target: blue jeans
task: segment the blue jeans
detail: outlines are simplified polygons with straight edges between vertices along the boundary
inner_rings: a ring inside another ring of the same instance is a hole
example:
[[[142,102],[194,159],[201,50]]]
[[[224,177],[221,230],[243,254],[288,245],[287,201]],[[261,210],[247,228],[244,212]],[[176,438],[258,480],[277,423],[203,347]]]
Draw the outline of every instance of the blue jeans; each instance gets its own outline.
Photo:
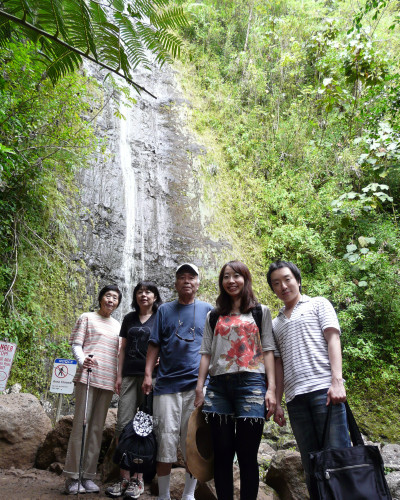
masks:
[[[328,388],[308,393],[298,395],[291,401],[287,405],[290,422],[295,438],[301,454],[301,459],[306,475],[307,486],[309,487],[309,460],[308,453],[322,449],[323,443],[323,432],[328,409],[326,405]],[[346,412],[344,404],[332,405],[332,409],[329,438],[329,444],[331,448],[341,448],[350,447],[351,443],[347,423]]]
[[[265,414],[265,398],[266,388],[265,375],[261,373],[241,372],[211,376],[207,387],[203,409],[203,413],[208,414],[214,414],[230,416],[236,418],[245,418],[260,419],[264,422]]]

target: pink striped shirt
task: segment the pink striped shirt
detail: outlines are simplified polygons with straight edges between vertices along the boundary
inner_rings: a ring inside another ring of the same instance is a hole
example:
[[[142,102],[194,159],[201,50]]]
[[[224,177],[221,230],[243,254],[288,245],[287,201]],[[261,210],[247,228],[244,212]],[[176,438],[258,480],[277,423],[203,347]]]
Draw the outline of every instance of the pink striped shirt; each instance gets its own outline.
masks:
[[[117,374],[117,369],[119,342],[120,323],[112,317],[106,318],[102,316],[97,312],[89,312],[83,314],[78,318],[69,340],[69,345],[76,344],[81,345],[85,356],[93,353],[96,364],[92,371],[90,381],[90,385],[97,388],[114,391],[114,387]],[[79,367],[73,381],[87,384],[87,371]]]

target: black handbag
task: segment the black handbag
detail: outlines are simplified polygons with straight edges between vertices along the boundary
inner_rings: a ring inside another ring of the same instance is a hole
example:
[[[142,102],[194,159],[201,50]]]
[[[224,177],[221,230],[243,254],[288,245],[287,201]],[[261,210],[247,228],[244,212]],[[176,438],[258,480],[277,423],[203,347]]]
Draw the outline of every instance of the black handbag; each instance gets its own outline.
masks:
[[[121,469],[128,470],[132,473],[137,472],[143,473],[145,482],[150,482],[156,474],[156,460],[157,444],[155,434],[153,428],[152,405],[152,392],[149,396],[145,396],[143,403],[139,406],[138,410],[134,417],[124,428],[119,438],[117,447],[113,456],[113,460]]]
[[[353,446],[348,448],[334,449],[329,448],[329,433],[332,405],[329,406],[323,436],[323,447],[321,451],[309,453],[310,467],[310,483],[311,489],[310,494],[311,500],[388,500],[392,499],[384,474],[383,461],[378,447],[373,445],[365,445],[354,417],[346,400],[345,405],[349,430]]]

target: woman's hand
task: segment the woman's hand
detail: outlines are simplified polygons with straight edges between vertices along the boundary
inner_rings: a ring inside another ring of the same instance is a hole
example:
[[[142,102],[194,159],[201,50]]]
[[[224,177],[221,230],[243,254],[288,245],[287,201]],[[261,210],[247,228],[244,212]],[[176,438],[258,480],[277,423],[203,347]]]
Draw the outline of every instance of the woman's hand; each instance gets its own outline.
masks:
[[[116,394],[120,395],[120,391],[122,383],[122,376],[119,376],[118,374],[117,379],[115,385],[115,390]]]
[[[275,412],[276,408],[276,400],[275,391],[271,389],[268,389],[265,396],[265,401],[267,413],[265,417],[267,421]]]
[[[86,369],[92,369],[97,363],[95,358],[94,358],[92,354],[91,356],[86,356],[84,361],[83,364],[83,368]]]
[[[204,404],[204,395],[203,388],[196,388],[195,395],[196,395],[195,398],[194,405],[196,408]]]
[[[152,378],[151,376],[147,376],[145,375],[142,386],[142,390],[145,395],[149,395],[152,390]]]

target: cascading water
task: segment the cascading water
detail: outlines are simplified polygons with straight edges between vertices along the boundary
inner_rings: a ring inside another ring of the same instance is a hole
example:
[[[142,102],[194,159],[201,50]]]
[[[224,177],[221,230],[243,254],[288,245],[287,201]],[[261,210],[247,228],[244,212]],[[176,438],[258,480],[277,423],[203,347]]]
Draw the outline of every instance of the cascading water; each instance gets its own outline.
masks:
[[[125,117],[119,119],[119,148],[120,166],[123,180],[125,215],[125,223],[126,227],[125,234],[125,241],[123,250],[121,272],[124,279],[124,285],[122,288],[123,294],[123,298],[120,306],[122,310],[127,310],[131,301],[132,292],[130,287],[134,273],[135,263],[133,258],[135,245],[135,219],[136,194],[135,173],[132,166],[132,155],[129,141],[130,135],[131,122],[129,118],[129,108],[121,100],[120,107],[121,114]]]
[[[111,105],[106,106],[97,122],[98,133],[107,144],[105,153],[96,157],[90,167],[81,171],[79,175],[81,208],[80,225],[76,233],[79,247],[78,259],[82,259],[86,264],[85,272],[88,294],[95,297],[95,284],[117,283],[123,288],[125,296],[116,316],[118,320],[129,311],[133,287],[139,279],[155,280],[165,301],[173,296],[174,270],[179,263],[191,260],[210,275],[214,273],[224,245],[210,240],[206,235],[200,215],[202,189],[198,174],[199,157],[207,152],[193,140],[187,128],[189,102],[183,97],[172,69],[166,65],[161,69],[155,67],[150,71],[143,69],[136,72],[135,81],[149,90],[157,99],[144,94],[136,96],[137,102],[132,108],[123,107],[119,109],[127,120],[117,120]]]

